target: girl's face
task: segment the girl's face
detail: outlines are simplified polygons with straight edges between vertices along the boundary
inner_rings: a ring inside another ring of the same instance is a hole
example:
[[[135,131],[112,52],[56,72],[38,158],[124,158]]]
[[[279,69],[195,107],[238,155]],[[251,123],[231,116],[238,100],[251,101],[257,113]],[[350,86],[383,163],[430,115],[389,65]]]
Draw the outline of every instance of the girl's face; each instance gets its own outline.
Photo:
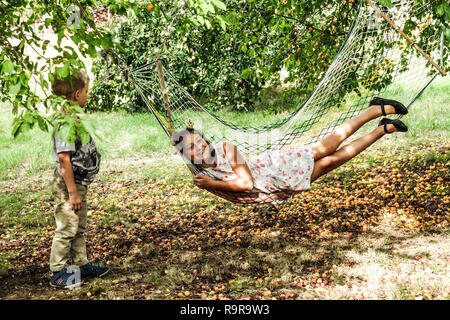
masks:
[[[191,139],[190,144],[190,150],[188,150],[191,161],[196,164],[212,164],[213,159],[212,154],[213,148],[199,135],[194,133],[190,135]]]

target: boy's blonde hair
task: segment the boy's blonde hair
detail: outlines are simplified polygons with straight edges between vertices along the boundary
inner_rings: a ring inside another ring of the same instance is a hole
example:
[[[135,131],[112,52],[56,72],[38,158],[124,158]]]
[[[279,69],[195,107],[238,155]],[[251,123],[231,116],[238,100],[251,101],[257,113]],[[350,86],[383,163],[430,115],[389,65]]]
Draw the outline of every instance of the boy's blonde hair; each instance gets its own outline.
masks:
[[[53,93],[59,96],[62,96],[69,100],[72,99],[74,93],[78,90],[80,90],[88,86],[89,82],[89,78],[87,74],[83,71],[79,71],[77,74],[71,75],[72,86],[70,86],[68,82],[64,79],[58,79],[58,78],[55,72],[54,76],[54,80],[52,86]]]

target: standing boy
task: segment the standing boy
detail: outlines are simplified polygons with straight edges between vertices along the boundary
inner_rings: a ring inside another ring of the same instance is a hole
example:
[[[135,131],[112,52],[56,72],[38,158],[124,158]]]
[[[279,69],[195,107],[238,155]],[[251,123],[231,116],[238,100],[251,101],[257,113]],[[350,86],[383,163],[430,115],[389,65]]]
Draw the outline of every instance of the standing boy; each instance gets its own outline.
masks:
[[[87,195],[88,187],[99,170],[101,156],[96,147],[94,140],[90,136],[90,142],[83,145],[79,136],[76,137],[76,141],[72,143],[62,140],[57,128],[52,138],[53,146],[53,159],[58,163],[53,175],[52,190],[55,200],[55,213],[56,228],[53,240],[50,257],[50,269],[53,273],[50,282],[52,286],[64,288],[72,288],[80,286],[83,278],[101,276],[108,272],[108,268],[89,263],[87,258],[86,245]],[[72,103],[78,104],[81,108],[85,107],[88,94],[89,78],[83,71],[71,77],[71,87],[65,79],[60,80],[56,76],[51,89],[55,94],[64,97]]]

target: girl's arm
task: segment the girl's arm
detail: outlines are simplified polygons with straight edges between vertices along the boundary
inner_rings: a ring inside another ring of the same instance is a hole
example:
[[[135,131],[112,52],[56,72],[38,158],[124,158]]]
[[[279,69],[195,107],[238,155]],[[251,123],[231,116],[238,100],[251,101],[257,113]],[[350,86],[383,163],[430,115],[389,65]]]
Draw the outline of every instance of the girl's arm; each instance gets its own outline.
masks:
[[[198,175],[194,177],[194,184],[201,188],[206,189],[214,189],[220,191],[230,191],[234,192],[245,191],[249,191],[253,190],[253,178],[246,162],[244,158],[233,144],[229,142],[224,142],[224,150],[231,167],[237,177],[237,179],[226,181],[215,180],[203,175]]]

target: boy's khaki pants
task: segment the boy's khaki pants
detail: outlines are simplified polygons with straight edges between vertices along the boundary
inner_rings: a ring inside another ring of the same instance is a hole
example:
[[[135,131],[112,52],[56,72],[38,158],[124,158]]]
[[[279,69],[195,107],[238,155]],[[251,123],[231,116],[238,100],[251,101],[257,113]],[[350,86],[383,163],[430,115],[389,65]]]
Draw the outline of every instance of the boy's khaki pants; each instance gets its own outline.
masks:
[[[53,240],[50,256],[50,270],[56,272],[73,264],[78,266],[82,266],[88,263],[85,238],[87,214],[87,202],[86,204],[87,186],[76,184],[77,190],[83,202],[82,208],[77,211],[72,210],[70,204],[68,191],[63,177],[55,170],[52,183],[52,191],[55,198],[55,214],[56,228]]]

